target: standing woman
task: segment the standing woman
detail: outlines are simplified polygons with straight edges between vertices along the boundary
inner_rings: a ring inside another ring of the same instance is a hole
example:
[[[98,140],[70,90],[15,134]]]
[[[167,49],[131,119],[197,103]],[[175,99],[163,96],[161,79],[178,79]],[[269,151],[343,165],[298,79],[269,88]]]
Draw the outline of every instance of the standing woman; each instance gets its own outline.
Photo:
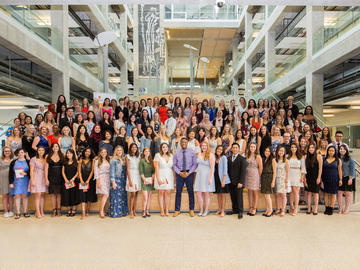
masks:
[[[114,121],[114,129],[117,136],[120,134],[120,129],[121,127],[125,127],[126,126],[125,122],[127,122],[122,118],[124,118],[124,114],[122,110],[119,110],[118,117],[119,118]]]
[[[154,189],[154,171],[155,173],[151,152],[149,147],[145,147],[142,152],[141,158],[139,164],[139,171],[142,182],[141,183],[141,187],[143,195],[143,208],[142,217],[144,218],[149,217],[151,216],[149,212],[151,198],[152,192]]]
[[[246,141],[243,137],[243,134],[241,130],[239,129],[238,129],[235,134],[235,139],[234,137],[235,142],[239,144],[239,154],[244,157],[245,157],[246,149],[247,145]]]
[[[153,114],[153,118],[151,122],[150,121],[150,125],[153,129],[156,135],[157,133],[158,135],[160,128],[160,127],[162,124],[162,122],[160,120],[160,116],[158,112],[156,112]]]
[[[87,124],[86,126],[88,135],[90,136],[91,133],[93,129],[97,122],[96,121],[96,117],[94,112],[93,111],[89,111],[87,114]]]
[[[66,117],[66,107],[67,109],[66,105],[62,104],[64,105],[61,105],[60,110],[57,114],[56,121],[57,124],[59,124],[61,120],[61,119]],[[35,122],[36,124],[36,121]]]
[[[89,111],[89,106],[90,108],[89,102],[87,98],[85,98],[82,100],[81,107],[81,111],[84,117],[86,117],[86,116]]]
[[[35,133],[36,131],[34,126],[32,125],[30,125],[26,130],[24,135],[22,137],[22,147],[25,151],[27,156],[27,159],[30,159],[36,155],[36,152],[32,147],[33,142],[35,137]],[[54,124],[53,128],[55,126]]]
[[[105,112],[108,113],[109,117],[109,121],[110,120],[112,119],[112,115],[113,111],[110,103],[110,99],[109,98],[105,98],[100,112],[101,112],[101,119],[104,119],[104,114]]]
[[[138,191],[141,190],[141,179],[139,169],[139,164],[140,160],[139,155],[138,148],[137,144],[133,143],[129,145],[129,153],[126,157],[125,162],[126,160],[127,176],[126,189],[130,194],[130,203],[129,201],[130,207],[130,218],[134,218],[135,215],[136,217],[136,206]]]
[[[162,143],[160,146],[159,153],[156,154],[154,160],[155,176],[154,187],[158,190],[159,194],[158,195],[158,199],[160,207],[160,216],[169,216],[170,194],[171,191],[174,187],[174,182],[173,159],[173,155],[171,155],[169,147],[167,143]]]
[[[248,190],[249,210],[248,215],[253,216],[256,214],[260,187],[260,175],[262,174],[263,168],[261,156],[258,154],[257,147],[256,143],[252,142],[249,146],[247,151],[246,158],[247,163],[245,181],[245,186]]]
[[[136,125],[137,119],[137,118],[135,114],[131,114],[129,118],[129,121],[126,126],[126,132],[127,134],[131,134],[131,132],[133,128],[137,128],[137,123]]]
[[[127,154],[128,152],[128,143],[126,129],[123,125],[119,130],[119,134],[115,139],[114,144],[114,148],[118,147],[116,146],[121,146],[123,148],[124,152],[124,154]]]
[[[166,98],[162,97],[160,100],[160,105],[158,111],[159,111],[160,119],[163,125],[164,123],[165,125],[165,121],[167,120],[167,113],[168,107],[165,105],[167,105],[167,101]]]
[[[315,144],[310,144],[308,148],[308,152],[307,153],[305,162],[306,166],[306,174],[305,185],[307,193],[307,202],[308,208],[306,213],[309,214],[311,213],[311,209],[312,196],[314,199],[314,208],[313,215],[317,215],[318,212],[319,194],[321,180],[323,159],[322,159],[321,155],[317,154]]]
[[[209,146],[211,150],[211,151],[214,155],[217,147],[217,146],[221,145],[221,138],[219,137],[219,133],[216,127],[211,127],[211,128],[209,132],[208,140]]]
[[[137,128],[133,128],[131,131],[130,135],[128,139],[128,149],[130,149],[130,145],[133,143],[135,143],[139,149],[140,147],[140,141],[138,137],[138,130]]]
[[[49,146],[51,146],[53,142],[58,142],[61,136],[60,129],[58,124],[54,124],[53,127],[53,134],[48,136]]]
[[[352,157],[350,157],[349,151],[346,145],[340,145],[339,152],[342,164],[342,178],[343,184],[339,187],[338,196],[339,214],[348,214],[350,205],[352,200],[352,195],[355,190],[355,175],[356,177],[355,163]],[[343,210],[343,195],[345,192],[345,207]]]
[[[81,204],[82,214],[81,219],[89,215],[90,207],[91,203],[97,202],[96,187],[96,181],[94,181],[94,168],[95,166],[94,153],[91,148],[87,148],[83,150],[79,163],[78,168],[78,175],[80,183],[79,188],[79,200]],[[86,189],[82,188],[86,185]]]
[[[49,152],[49,144],[47,134],[48,136],[48,130],[46,127],[42,127],[39,131],[37,138],[36,136],[33,142],[32,147],[35,151],[37,151],[37,147],[42,146],[45,148],[45,153],[48,154]]]
[[[61,192],[64,182],[62,175],[62,167],[64,158],[62,152],[58,143],[53,143],[50,149],[50,151],[46,158],[47,163],[45,170],[46,182],[48,186],[48,191],[51,196],[51,200],[53,208],[52,216],[61,216]]]
[[[99,124],[100,124],[101,128],[101,130],[103,138],[104,138],[105,134],[105,131],[110,131],[113,135],[115,131],[114,128],[113,123],[110,117],[110,115],[107,111],[103,113],[103,117]]]
[[[289,170],[289,179],[291,188],[290,197],[290,213],[293,217],[297,214],[300,195],[299,197],[300,188],[304,186],[305,176],[306,174],[305,159],[301,153],[300,153],[298,148],[296,144],[292,143],[290,147],[290,153],[288,154]]]
[[[155,139],[155,153],[158,153],[160,148],[161,144],[164,143],[168,144],[169,147],[171,143],[171,138],[168,134],[165,125],[162,125],[160,128],[159,132]]]
[[[178,114],[178,110],[176,110],[180,107],[182,107],[181,97],[180,99],[180,97],[176,97],[174,101],[173,113],[174,117],[178,117],[177,112]],[[185,102],[186,104],[187,99],[186,97]],[[191,101],[189,97],[190,103]],[[190,111],[191,114],[191,109]],[[191,108],[191,106],[189,107]]]
[[[76,156],[74,150],[68,149],[65,154],[64,162],[62,168],[62,175],[65,182],[65,187],[62,188],[61,197],[61,205],[69,208],[67,215],[69,217],[75,216],[76,212],[76,207],[79,203],[79,193],[77,188],[79,183],[78,176],[78,164],[76,160]]]
[[[241,117],[241,121],[239,122],[240,126],[239,125],[238,129],[241,129],[243,133],[244,137],[248,137],[249,133],[250,125],[250,117],[248,113],[249,112],[244,112]]]
[[[325,127],[322,129],[321,136],[317,137],[317,143],[319,148],[320,146],[320,144],[321,140],[325,140],[329,143],[327,144],[331,144],[332,142],[330,130],[328,127]]]
[[[155,135],[152,127],[150,126],[148,126],[144,135],[144,136],[141,137],[140,144],[140,152],[143,153],[143,151],[147,146],[150,150],[153,157],[155,154]]]
[[[198,154],[200,152],[199,149],[199,145],[200,145],[198,141],[195,136],[195,132],[194,130],[190,130],[189,134],[188,135],[188,143],[187,148],[188,148],[194,151],[194,153]]]
[[[222,116],[224,120],[226,120],[229,113],[229,112],[226,107],[224,99],[221,99],[218,106],[218,111],[222,111]]]
[[[224,153],[226,157],[230,157],[232,155],[231,148],[234,140],[234,136],[232,135],[231,130],[229,124],[225,124],[222,134],[221,138],[223,147],[224,149]]]
[[[94,152],[96,156],[98,153],[99,148],[99,144],[102,139],[101,128],[99,124],[96,124],[93,129],[90,135],[89,140],[89,145],[90,147]]]
[[[274,155],[277,151],[277,149],[279,146],[279,145],[283,143],[283,137],[281,135],[280,129],[278,127],[274,126],[272,127],[271,136],[271,141],[272,151]]]
[[[18,149],[22,148],[22,135],[21,131],[19,127],[14,127],[12,131],[12,136],[8,137],[7,140],[6,146],[10,147],[12,151],[13,152],[14,152]]]
[[[289,163],[287,159],[286,158],[286,151],[284,146],[279,146],[276,151],[275,165],[276,169],[276,176],[275,180],[276,192],[276,199],[277,209],[275,213],[276,214],[280,214],[280,217],[283,217],[285,215],[286,207],[287,200],[286,193],[290,192],[290,187],[288,179],[289,173]]]
[[[62,136],[59,140],[59,144],[62,152],[63,152],[64,155],[68,149],[71,149],[75,151],[75,139],[71,136],[71,132],[69,127],[68,126],[64,126],[62,129]],[[35,144],[35,141],[34,142]]]
[[[63,105],[66,109],[67,105],[66,99],[64,95],[59,95],[56,103],[56,113],[58,117],[60,113],[61,115],[62,109]],[[57,122],[58,124],[59,122],[59,118]]]
[[[176,128],[174,132],[174,137],[171,142],[171,146],[170,148],[173,155],[179,150],[181,149],[181,145],[180,144],[182,136],[181,131],[179,128]]]
[[[209,101],[209,106],[206,110],[206,113],[209,114],[209,118],[211,122],[215,119],[215,114],[216,116],[217,110],[215,100],[214,98],[210,98]]]
[[[49,111],[47,111],[44,116],[44,121],[40,124],[39,128],[41,129],[42,127],[46,127],[48,131],[48,134],[52,135],[52,127],[55,123],[53,116],[53,114]]]
[[[13,197],[8,193],[10,193],[9,186],[9,172],[10,164],[14,156],[12,151],[10,147],[5,146],[2,150],[2,153],[0,161],[0,193],[2,196],[2,203],[4,210],[4,216],[5,218],[14,216],[13,209]]]
[[[18,157],[10,163],[9,172],[9,187],[14,189],[16,209],[15,219],[20,219],[20,215],[21,199],[24,213],[24,217],[27,218],[31,216],[28,213],[28,199],[27,195],[28,191],[30,170],[28,162],[25,158],[25,152],[22,148],[15,150],[15,155]]]
[[[334,146],[330,145],[327,149],[327,153],[323,163],[322,176],[322,181],[324,185],[324,192],[325,206],[326,208],[324,214],[331,215],[333,214],[333,209],[335,205],[336,198],[336,194],[338,193],[339,186],[343,186],[342,177],[342,162],[336,154],[336,150]]]
[[[112,157],[113,155],[113,148],[114,150],[113,143],[113,136],[111,132],[107,130],[106,132],[105,130],[105,139],[100,141],[99,146],[99,150],[103,148],[105,148],[106,149],[109,156]]]
[[[275,175],[276,167],[276,163],[274,159],[273,160],[272,150],[270,146],[269,146],[264,149],[264,155],[262,159],[263,165],[263,170],[261,176],[261,193],[264,194],[266,205],[266,212],[262,215],[266,217],[271,217],[273,214],[272,202],[271,198],[271,194],[275,193],[274,189],[275,185],[275,181],[276,173]]]
[[[268,130],[266,126],[262,126],[260,129],[259,135],[261,139],[261,143],[259,153],[263,158],[265,157],[264,153],[266,148],[267,148],[272,146],[271,137],[269,134]]]
[[[137,123],[137,127],[139,132],[141,136],[143,136],[145,135],[147,126],[151,125],[150,124],[150,122],[149,113],[147,109],[143,109],[142,111],[142,115],[139,119]]]
[[[186,134],[186,132],[188,125],[188,120],[185,116],[182,107],[178,107],[177,110],[176,126],[178,129],[179,127],[183,136],[187,135]]]
[[[207,139],[206,132],[204,128],[200,128],[198,132],[196,137],[199,143],[200,144],[205,141],[207,141]]]
[[[197,120],[196,116],[192,116],[191,119],[191,121],[186,130],[186,134],[188,135],[190,131],[190,130],[194,130],[196,134],[198,132],[200,127],[199,126],[197,122]]]
[[[110,175],[111,179],[110,200],[109,208],[108,212],[110,217],[120,217],[127,216],[129,213],[127,198],[126,185],[126,168],[124,156],[124,150],[121,146],[117,146],[114,151],[114,156],[110,162]]]
[[[96,121],[99,122],[102,118],[101,110],[99,102],[99,99],[98,98],[94,98],[93,101],[92,105],[89,109],[94,112]]]
[[[327,140],[322,139],[321,141],[320,139],[320,145],[318,151],[317,149],[317,153],[323,157],[323,159],[326,155],[328,144]]]
[[[35,193],[35,208],[36,210],[35,215],[38,219],[44,217],[44,195],[48,189],[46,185],[46,168],[45,151],[44,147],[38,147],[37,152],[35,157],[31,158],[30,163],[30,190],[32,194]]]
[[[94,176],[94,177],[96,181],[96,193],[102,195],[100,206],[99,214],[101,218],[104,218],[105,216],[104,208],[106,203],[109,196],[110,186],[110,158],[106,149],[102,147],[99,151],[98,159],[95,161]]]
[[[88,135],[86,127],[84,125],[80,125],[77,131],[76,136],[76,140],[75,138],[76,144],[76,156],[80,159],[81,156],[84,149],[86,149],[89,145],[89,135]]]
[[[74,137],[76,136],[79,126],[84,125],[86,126],[88,121],[84,120],[84,118],[82,114],[77,114],[75,117],[75,121],[74,121],[73,125],[72,129],[73,127],[72,133]]]
[[[196,193],[200,210],[199,216],[203,217],[207,216],[209,212],[210,198],[210,192],[215,192],[214,169],[215,171],[215,156],[211,152],[208,142],[205,141],[200,144],[201,152],[197,158],[198,167],[196,175],[195,182],[194,190]]]
[[[216,214],[220,214],[220,217],[224,217],[224,215],[226,198],[225,194],[230,192],[229,186],[230,182],[230,179],[228,175],[228,164],[226,156],[223,153],[223,149],[222,145],[218,145],[215,150],[215,165],[214,172],[215,190],[214,194],[215,192],[217,194],[218,202],[218,210]]]
[[[254,108],[253,115],[250,120],[250,123],[252,127],[255,127],[257,131],[259,131],[261,126],[262,126],[263,122],[262,124],[262,118],[261,118],[258,110]]]
[[[249,136],[247,142],[247,149],[251,143],[255,143],[257,148],[258,153],[261,145],[261,138],[258,134],[256,127],[252,126],[250,129]]]
[[[225,122],[222,116],[222,111],[220,110],[218,110],[216,114],[216,116],[214,120],[213,121],[213,126],[217,128],[217,129],[220,134],[223,130],[223,129]]]
[[[204,116],[204,112],[203,105],[201,102],[198,102],[196,106],[196,108],[195,113],[194,113],[197,119],[197,122],[200,123],[202,122]]]

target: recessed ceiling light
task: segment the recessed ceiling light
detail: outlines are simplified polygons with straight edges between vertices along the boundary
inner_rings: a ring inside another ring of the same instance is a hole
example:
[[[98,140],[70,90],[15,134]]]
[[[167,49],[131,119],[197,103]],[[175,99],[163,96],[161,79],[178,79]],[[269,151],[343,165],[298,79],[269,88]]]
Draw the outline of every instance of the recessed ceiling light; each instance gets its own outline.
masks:
[[[332,114],[323,114],[323,117],[334,117],[336,115]]]

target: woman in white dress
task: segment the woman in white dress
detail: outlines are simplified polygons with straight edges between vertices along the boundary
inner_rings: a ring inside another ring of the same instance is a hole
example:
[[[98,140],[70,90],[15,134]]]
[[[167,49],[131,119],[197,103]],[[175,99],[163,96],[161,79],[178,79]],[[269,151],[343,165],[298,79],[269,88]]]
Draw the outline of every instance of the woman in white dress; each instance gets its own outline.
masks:
[[[195,132],[194,130],[190,130],[188,136],[188,144],[187,148],[193,150],[197,155],[200,151],[199,147],[199,143],[198,141],[195,137]]]
[[[130,193],[129,208],[130,214],[130,218],[134,218],[135,215],[136,217],[136,206],[138,191],[141,190],[141,179],[139,171],[139,165],[140,159],[139,154],[138,147],[136,143],[132,143],[129,148],[129,153],[126,157],[127,179],[126,186],[126,190]]]
[[[196,193],[200,210],[199,216],[203,216],[203,217],[207,216],[209,212],[210,198],[209,192],[215,192],[214,170],[215,168],[215,156],[211,152],[208,142],[204,141],[200,146],[201,152],[197,159],[198,166],[196,172],[195,185],[194,190]]]
[[[293,143],[290,148],[290,152],[288,156],[289,164],[289,182],[291,187],[290,200],[290,214],[294,216],[297,214],[298,207],[299,203],[299,192],[301,187],[304,187],[305,176],[306,172],[305,160],[299,151],[297,144]]]
[[[275,184],[276,190],[276,203],[277,209],[274,215],[280,214],[280,217],[286,216],[285,215],[287,199],[286,194],[290,192],[290,184],[288,180],[289,172],[289,163],[286,157],[286,151],[284,146],[278,146],[276,153],[276,158],[272,160],[275,166],[276,172]]]
[[[155,173],[155,177],[154,186],[159,192],[158,198],[160,207],[160,216],[169,216],[170,194],[171,191],[174,187],[174,172],[172,168],[173,166],[173,156],[171,155],[169,147],[167,143],[162,143],[160,146],[159,153],[156,154],[154,160]]]
[[[221,145],[221,138],[219,137],[219,133],[216,127],[211,127],[209,132],[208,141],[211,151],[211,153],[215,154],[215,151],[218,145]]]

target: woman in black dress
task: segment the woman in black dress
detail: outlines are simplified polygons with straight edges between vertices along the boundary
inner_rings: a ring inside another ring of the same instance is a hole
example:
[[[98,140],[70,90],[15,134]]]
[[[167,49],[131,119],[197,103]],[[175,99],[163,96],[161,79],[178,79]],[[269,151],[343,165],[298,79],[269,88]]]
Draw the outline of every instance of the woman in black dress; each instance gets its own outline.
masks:
[[[85,125],[80,125],[77,130],[75,141],[76,141],[76,153],[79,160],[80,158],[82,153],[84,149],[86,149],[89,145],[89,136],[86,129]]]
[[[324,193],[325,205],[326,209],[324,214],[331,215],[333,214],[333,210],[335,203],[336,199],[336,195],[338,192],[339,186],[343,185],[342,180],[342,163],[336,154],[335,147],[331,145],[328,147],[326,156],[323,163],[322,175],[322,179],[324,186]]]
[[[218,196],[218,210],[216,214],[220,214],[220,217],[224,217],[224,215],[226,198],[225,194],[230,192],[229,186],[230,182],[230,179],[228,175],[227,164],[227,159],[223,151],[223,147],[222,145],[218,145],[215,150],[215,158],[216,156],[215,165],[214,175],[215,183],[215,192]]]
[[[96,182],[94,179],[94,154],[91,148],[87,148],[83,151],[78,167],[78,174],[80,182],[79,189],[79,199],[81,203],[82,213],[81,219],[89,215],[90,207],[90,203],[97,202],[96,187]],[[87,187],[84,189],[85,185]]]
[[[61,216],[61,192],[64,182],[62,175],[62,165],[64,157],[61,151],[58,143],[54,142],[51,147],[49,153],[46,158],[47,164],[45,170],[45,174],[47,178],[45,183],[49,186],[48,191],[51,196],[51,200],[53,208],[52,216]]]
[[[314,208],[313,215],[317,215],[318,211],[319,195],[323,161],[322,156],[316,153],[316,147],[313,143],[308,146],[308,151],[306,155],[305,166],[306,164],[306,170],[305,191],[307,191],[307,200],[308,208],[306,213],[309,214],[311,213],[311,209],[312,195],[314,199]]]
[[[113,135],[115,131],[113,123],[110,117],[110,115],[106,110],[103,114],[103,119],[100,121],[101,131],[103,138],[105,138],[105,131],[110,131]]]
[[[89,145],[90,147],[94,152],[96,156],[98,153],[99,148],[99,144],[102,139],[101,128],[99,124],[96,124],[93,129],[90,136],[89,141]]]
[[[128,152],[128,147],[126,127],[125,126],[121,126],[119,130],[119,134],[116,138],[114,144],[114,148],[115,150],[116,146],[121,146],[123,149],[125,154],[129,153]]]
[[[275,192],[274,188],[275,186],[275,180],[276,174],[274,173],[276,170],[276,164],[273,160],[272,150],[271,146],[267,146],[264,150],[263,165],[263,170],[261,176],[261,193],[264,194],[265,199],[266,203],[266,211],[263,215],[263,216],[268,217],[272,216],[273,212],[271,196],[270,194],[274,194]],[[265,129],[267,128],[263,126]]]
[[[75,153],[71,148],[66,151],[64,162],[62,168],[62,175],[64,179],[65,183],[61,193],[61,205],[69,208],[67,215],[70,217],[75,216],[76,210],[75,206],[79,204],[79,193],[77,188],[79,183],[77,170],[78,164],[76,160]]]
[[[259,135],[261,139],[261,142],[259,152],[262,158],[266,157],[265,156],[264,153],[266,148],[271,147],[272,143],[271,142],[271,137],[268,130],[266,126],[262,126],[260,129]]]

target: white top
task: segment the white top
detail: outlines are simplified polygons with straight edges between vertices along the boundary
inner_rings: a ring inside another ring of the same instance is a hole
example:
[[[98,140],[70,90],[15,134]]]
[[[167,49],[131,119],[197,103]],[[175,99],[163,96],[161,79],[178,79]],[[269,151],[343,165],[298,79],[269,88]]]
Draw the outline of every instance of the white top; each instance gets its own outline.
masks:
[[[171,118],[169,118],[165,121],[165,125],[167,132],[169,136],[172,136],[175,130],[176,126],[176,118],[175,120],[172,116]]]

